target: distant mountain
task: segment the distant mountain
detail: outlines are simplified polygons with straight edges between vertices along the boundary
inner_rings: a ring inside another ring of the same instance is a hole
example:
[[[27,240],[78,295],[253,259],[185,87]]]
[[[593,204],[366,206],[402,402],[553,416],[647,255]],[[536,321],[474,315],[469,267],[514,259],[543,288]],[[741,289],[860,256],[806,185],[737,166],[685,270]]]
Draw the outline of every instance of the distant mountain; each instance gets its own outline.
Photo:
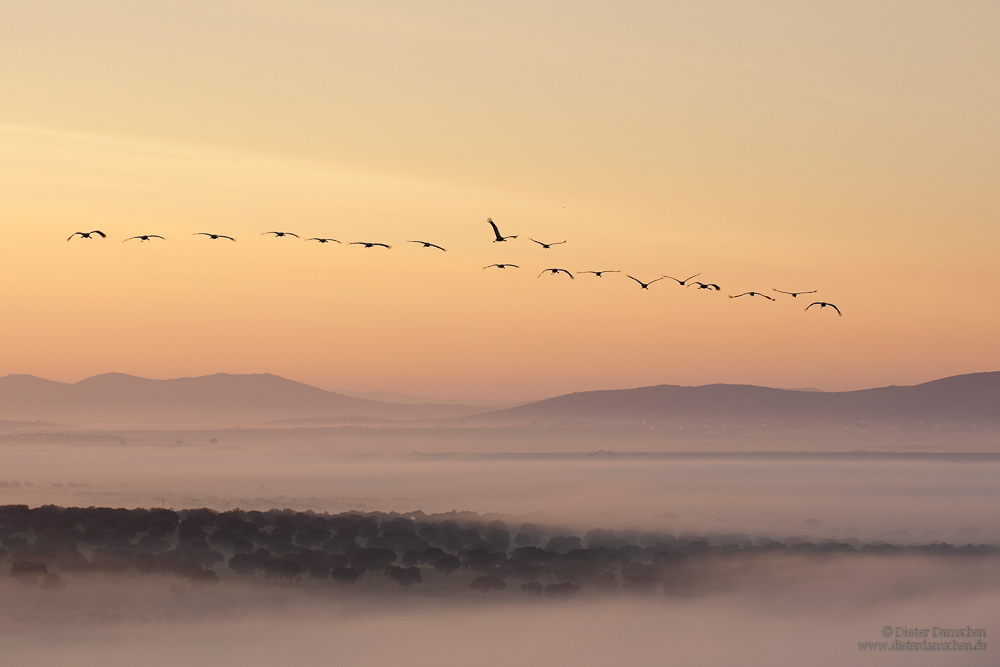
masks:
[[[895,386],[847,392],[822,392],[721,384],[698,386],[663,385],[624,390],[613,390],[573,393],[517,407],[458,419],[462,424],[564,424],[568,423],[629,424],[648,422],[728,422],[753,423],[798,422],[839,424],[864,422],[951,423],[1000,425],[1000,371],[956,376],[912,386]]]
[[[573,393],[498,411],[484,406],[391,403],[346,396],[268,374],[236,375],[224,374],[157,381],[118,373],[101,374],[70,385],[21,374],[0,377],[0,431],[15,431],[66,428],[58,424],[89,428],[216,428],[241,427],[290,428],[388,424],[431,420],[459,427],[504,425],[677,423],[841,425],[846,423],[955,424],[1000,426],[1000,371],[957,376],[913,386],[895,386],[848,392],[822,392],[721,384],[691,387],[663,385],[633,389]]]
[[[349,397],[269,374],[234,375],[221,373],[209,376],[163,380],[148,379],[117,373],[110,373],[92,377],[72,384],[46,380],[27,375],[10,375],[0,378],[0,420],[61,422],[74,426],[249,427],[287,419],[328,419],[343,423],[356,419],[364,422],[448,419],[486,411],[486,407],[448,405],[406,405]]]
[[[519,403],[514,401],[501,402],[495,401],[484,401],[453,399],[432,399],[398,392],[379,390],[364,392],[358,392],[336,389],[335,393],[346,396],[384,402],[411,405],[470,405],[485,410],[490,409],[494,410],[512,406]]]

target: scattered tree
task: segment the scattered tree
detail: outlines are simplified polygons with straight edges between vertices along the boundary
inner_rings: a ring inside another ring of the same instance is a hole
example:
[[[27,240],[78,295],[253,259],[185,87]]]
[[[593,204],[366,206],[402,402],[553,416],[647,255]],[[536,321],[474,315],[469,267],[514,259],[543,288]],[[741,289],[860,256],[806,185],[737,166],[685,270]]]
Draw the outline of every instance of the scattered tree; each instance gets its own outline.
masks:
[[[479,575],[470,582],[469,588],[480,592],[485,593],[495,590],[504,590],[506,586],[504,580],[497,575]]]

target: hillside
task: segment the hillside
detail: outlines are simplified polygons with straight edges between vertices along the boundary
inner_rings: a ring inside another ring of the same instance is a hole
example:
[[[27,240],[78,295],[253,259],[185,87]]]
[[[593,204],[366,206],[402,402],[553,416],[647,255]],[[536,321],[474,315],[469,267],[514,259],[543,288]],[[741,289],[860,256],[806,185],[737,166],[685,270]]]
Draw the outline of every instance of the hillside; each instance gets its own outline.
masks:
[[[947,423],[1000,425],[1000,371],[956,376],[912,386],[894,386],[846,392],[821,392],[721,384],[690,387],[663,385],[624,390],[611,390],[573,393],[513,408],[460,418],[459,423],[483,425],[592,423],[597,424],[623,424],[649,422],[775,423],[782,422],[839,424],[864,422]]]
[[[77,426],[251,427],[286,419],[376,420],[399,421],[452,418],[485,411],[484,407],[449,405],[405,405],[349,397],[269,374],[235,375],[226,374],[163,380],[148,379],[117,373],[109,373],[88,378],[72,384],[46,380],[27,375],[10,375],[0,378],[0,420],[57,422]]]

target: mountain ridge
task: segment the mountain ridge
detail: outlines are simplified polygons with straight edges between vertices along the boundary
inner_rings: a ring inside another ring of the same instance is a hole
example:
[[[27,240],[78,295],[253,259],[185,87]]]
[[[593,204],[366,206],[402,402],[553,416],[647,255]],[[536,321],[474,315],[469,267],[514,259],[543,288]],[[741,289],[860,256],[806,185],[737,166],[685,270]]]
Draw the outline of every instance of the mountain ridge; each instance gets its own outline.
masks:
[[[628,389],[575,392],[525,405],[456,419],[466,424],[621,423],[736,420],[746,422],[800,421],[837,423],[866,421],[953,422],[1000,424],[1000,372],[983,372],[948,377],[910,386],[890,386],[840,392],[822,392],[782,389],[743,384],[715,384],[694,386],[660,385]]]
[[[686,386],[665,384],[627,389],[575,392],[500,410],[489,406],[394,403],[347,396],[268,373],[208,375],[157,380],[115,372],[95,375],[71,384],[20,374],[0,377],[0,421],[65,423],[78,427],[176,427],[255,427],[282,424],[389,424],[420,421],[458,427],[564,424],[719,423],[768,424],[781,423],[837,424],[866,422],[949,423],[1000,425],[1000,371],[951,376],[911,386],[890,386],[840,392],[821,392],[732,384]]]
[[[206,426],[252,426],[283,419],[319,418],[406,421],[429,419],[447,419],[489,410],[487,406],[443,405],[405,405],[345,396],[269,373],[246,374],[217,373],[212,375],[157,380],[121,373],[103,373],[72,383],[59,382],[28,375],[11,375],[0,377],[0,419],[15,421],[43,420],[68,423],[79,426],[173,425]]]

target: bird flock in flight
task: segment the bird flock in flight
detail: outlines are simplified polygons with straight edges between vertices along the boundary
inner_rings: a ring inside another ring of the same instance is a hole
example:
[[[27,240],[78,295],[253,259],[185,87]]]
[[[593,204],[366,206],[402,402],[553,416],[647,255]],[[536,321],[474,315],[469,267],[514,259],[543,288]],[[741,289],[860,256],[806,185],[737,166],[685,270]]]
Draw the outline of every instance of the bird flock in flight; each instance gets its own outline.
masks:
[[[699,290],[722,291],[718,284],[693,280],[701,275],[700,272],[683,279],[665,275],[647,282],[628,274],[626,276],[638,284],[642,290],[648,290],[651,285],[659,281],[667,279],[674,281],[681,287],[694,287]],[[81,231],[75,232],[68,237],[67,242],[79,237],[86,240],[94,240],[95,236],[103,239],[108,237],[103,231],[95,230],[87,232]],[[486,220],[492,229],[495,243],[518,239],[517,235],[503,235],[491,217]],[[538,276],[564,274],[571,279],[575,279],[574,273],[564,268],[553,267],[544,269]],[[748,291],[728,296],[732,299],[744,297],[759,297],[774,302],[776,298],[757,291]],[[211,240],[226,240],[236,243],[236,238],[228,235],[205,232],[196,232],[194,236],[204,236]],[[352,241],[349,245],[359,245],[365,248],[377,248],[391,249],[391,245],[379,242],[365,241]],[[126,238],[123,242],[138,240],[140,243],[156,239],[165,240],[163,236],[156,234],[143,234]],[[820,309],[829,307],[842,316],[840,309],[835,304],[824,301],[815,301],[806,306],[805,311],[817,305]],[[801,295],[814,294],[818,290],[802,291],[786,291],[773,288],[773,292],[796,298]],[[558,245],[566,244],[566,240],[546,243],[532,238],[528,239],[546,251]],[[410,240],[406,242],[418,244],[423,248],[431,248],[446,252],[445,248],[437,244],[421,240]],[[482,269],[518,269],[520,265],[509,263],[493,263]],[[621,270],[597,270],[579,271],[578,274],[591,274],[601,279],[605,273],[621,273]],[[263,236],[271,235],[277,238],[289,237],[300,238],[297,234],[285,231],[262,232]],[[318,242],[322,244],[331,243],[342,244],[340,240],[332,238],[312,237],[303,240]]]

